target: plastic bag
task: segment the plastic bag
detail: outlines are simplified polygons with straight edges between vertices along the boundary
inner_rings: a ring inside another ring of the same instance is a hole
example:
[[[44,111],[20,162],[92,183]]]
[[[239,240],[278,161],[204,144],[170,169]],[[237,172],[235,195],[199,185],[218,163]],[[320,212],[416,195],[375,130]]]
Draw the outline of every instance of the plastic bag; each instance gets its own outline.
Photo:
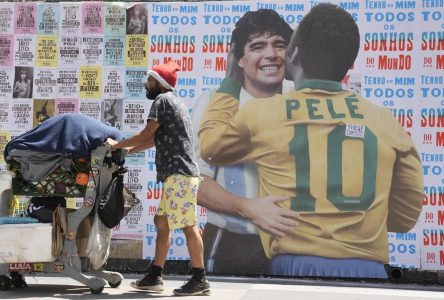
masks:
[[[103,266],[107,259],[109,255],[110,249],[111,236],[112,230],[106,227],[102,222],[96,215],[92,226],[90,235],[88,241],[86,253],[91,262],[91,266],[94,270],[98,270]]]
[[[125,215],[126,216],[131,209],[141,201],[135,197],[135,194],[128,190],[123,183],[123,178],[124,174],[127,170],[123,167],[113,173],[113,178],[100,200],[99,206],[97,211],[100,218],[104,225],[111,229],[118,225]]]
[[[102,196],[100,200],[98,209],[97,213],[104,225],[111,229],[118,225],[123,217],[124,212],[123,179],[123,175],[126,171],[125,167],[120,169],[113,173],[113,177],[109,185]]]

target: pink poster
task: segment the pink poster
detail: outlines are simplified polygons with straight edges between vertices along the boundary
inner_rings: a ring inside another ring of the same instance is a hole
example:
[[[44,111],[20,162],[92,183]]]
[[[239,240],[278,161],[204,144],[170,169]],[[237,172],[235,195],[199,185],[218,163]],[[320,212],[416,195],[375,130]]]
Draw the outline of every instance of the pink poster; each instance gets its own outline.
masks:
[[[79,100],[77,99],[56,99],[56,106],[55,104],[56,115],[68,113],[75,113],[79,112]]]
[[[7,35],[0,35],[0,65],[3,66],[13,66],[13,40],[14,42],[13,36]]]
[[[82,18],[83,16],[82,25],[82,34],[102,34],[104,25],[104,6],[102,2],[83,2],[82,5]]]
[[[37,10],[36,3],[24,2],[26,3],[15,3],[15,10],[14,29],[16,34],[36,34],[36,28]]]

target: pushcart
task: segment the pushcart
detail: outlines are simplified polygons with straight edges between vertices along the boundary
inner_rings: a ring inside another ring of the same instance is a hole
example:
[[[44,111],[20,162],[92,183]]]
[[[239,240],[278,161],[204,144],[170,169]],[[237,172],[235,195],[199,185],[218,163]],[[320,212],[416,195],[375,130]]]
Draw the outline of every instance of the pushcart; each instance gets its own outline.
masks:
[[[7,161],[12,175],[12,195],[42,196],[58,196],[83,198],[83,204],[78,209],[66,212],[66,231],[63,238],[63,244],[59,254],[54,255],[52,241],[54,225],[47,223],[0,225],[0,290],[7,290],[13,287],[23,287],[27,286],[24,275],[40,272],[47,273],[57,273],[74,279],[90,288],[92,294],[101,294],[107,282],[111,288],[116,288],[121,284],[123,277],[120,273],[105,271],[102,266],[96,269],[90,267],[88,257],[79,257],[76,239],[80,223],[85,219],[93,220],[98,217],[96,208],[98,204],[96,199],[99,199],[112,179],[112,174],[123,165],[125,153],[121,151],[116,155],[110,151],[109,146],[103,144],[90,151],[90,157],[70,157],[65,155],[47,175],[37,181],[32,181],[22,175],[19,160],[12,155],[8,155]],[[78,174],[86,175],[87,183],[79,182]],[[39,153],[31,153],[39,158]],[[83,272],[90,271],[88,275]],[[41,157],[46,156],[42,152]]]

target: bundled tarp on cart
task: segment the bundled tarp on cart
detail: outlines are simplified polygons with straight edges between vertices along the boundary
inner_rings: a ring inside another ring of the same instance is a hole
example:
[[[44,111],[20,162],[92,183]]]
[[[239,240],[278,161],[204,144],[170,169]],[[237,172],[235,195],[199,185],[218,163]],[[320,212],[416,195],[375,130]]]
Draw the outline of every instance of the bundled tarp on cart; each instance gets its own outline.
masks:
[[[21,164],[20,172],[24,179],[28,181],[38,181],[44,178],[60,166],[65,167],[70,166],[72,158],[89,157],[90,151],[102,145],[109,138],[116,140],[123,140],[123,134],[115,128],[104,124],[98,120],[88,116],[78,113],[67,113],[50,118],[33,129],[10,141],[5,148],[4,154],[5,161],[9,162],[13,159]]]

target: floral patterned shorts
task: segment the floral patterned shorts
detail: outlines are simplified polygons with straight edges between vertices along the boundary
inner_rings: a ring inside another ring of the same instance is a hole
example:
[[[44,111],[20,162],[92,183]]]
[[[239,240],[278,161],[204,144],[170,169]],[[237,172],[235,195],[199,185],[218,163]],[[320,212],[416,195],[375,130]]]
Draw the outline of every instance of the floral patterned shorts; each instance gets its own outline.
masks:
[[[175,174],[166,178],[163,189],[162,199],[159,204],[156,214],[162,216],[166,215],[168,219],[169,230],[172,230],[189,226],[194,226],[197,220],[196,213],[197,197],[197,193],[201,178],[199,177],[192,177],[179,174]]]

